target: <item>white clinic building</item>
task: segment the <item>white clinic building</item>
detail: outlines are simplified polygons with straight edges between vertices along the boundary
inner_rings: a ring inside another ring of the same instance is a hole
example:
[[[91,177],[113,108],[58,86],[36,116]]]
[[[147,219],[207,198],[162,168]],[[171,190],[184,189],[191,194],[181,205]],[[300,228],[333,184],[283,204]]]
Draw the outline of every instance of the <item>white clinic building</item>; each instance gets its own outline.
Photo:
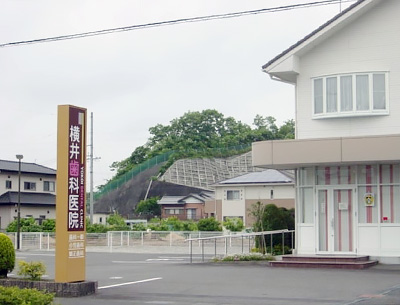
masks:
[[[296,97],[295,104],[296,140],[266,141],[253,143],[253,165],[258,167],[296,170],[296,250],[298,254],[367,255],[377,258],[382,262],[400,263],[400,38],[400,0],[361,0],[356,3],[265,64],[262,69],[274,80],[293,84]]]

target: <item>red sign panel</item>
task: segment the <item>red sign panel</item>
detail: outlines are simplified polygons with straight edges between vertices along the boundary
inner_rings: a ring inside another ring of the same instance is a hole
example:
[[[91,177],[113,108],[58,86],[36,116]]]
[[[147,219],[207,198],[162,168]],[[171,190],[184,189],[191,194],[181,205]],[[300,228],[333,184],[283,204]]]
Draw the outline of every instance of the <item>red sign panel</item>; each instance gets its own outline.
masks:
[[[85,131],[85,112],[81,109],[71,107],[69,115],[69,146],[68,169],[68,231],[83,231],[85,228],[85,165],[86,156]]]

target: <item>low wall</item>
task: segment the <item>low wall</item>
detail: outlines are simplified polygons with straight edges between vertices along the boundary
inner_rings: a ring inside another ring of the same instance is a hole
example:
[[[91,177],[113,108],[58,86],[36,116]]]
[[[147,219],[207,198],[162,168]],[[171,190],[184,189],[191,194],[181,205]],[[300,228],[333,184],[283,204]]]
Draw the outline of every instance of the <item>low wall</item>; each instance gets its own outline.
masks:
[[[0,279],[0,285],[6,287],[11,287],[15,286],[21,288],[34,288],[38,290],[50,293],[54,293],[56,297],[77,297],[84,296],[96,293],[98,285],[98,282],[89,281],[72,283],[57,283],[53,281],[49,280],[32,281],[32,280],[12,278],[6,278],[4,279]]]

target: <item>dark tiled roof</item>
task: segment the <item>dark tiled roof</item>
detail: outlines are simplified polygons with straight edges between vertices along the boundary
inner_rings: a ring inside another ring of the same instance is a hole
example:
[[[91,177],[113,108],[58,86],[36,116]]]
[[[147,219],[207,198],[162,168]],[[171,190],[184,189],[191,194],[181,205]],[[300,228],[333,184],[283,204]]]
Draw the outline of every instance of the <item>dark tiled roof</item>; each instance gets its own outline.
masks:
[[[21,172],[24,173],[34,173],[41,174],[56,175],[56,170],[34,163],[31,163],[21,162]],[[19,168],[19,162],[17,161],[12,161],[0,160],[0,171],[18,172]]]
[[[56,206],[56,196],[52,194],[48,193],[23,192],[21,192],[20,201],[22,205],[37,205]],[[0,196],[0,205],[14,205],[18,204],[18,192],[10,192],[10,191],[5,193]]]
[[[347,13],[354,8],[359,5],[366,0],[359,0],[354,4],[349,7],[325,23],[296,43],[281,53],[264,65],[263,64],[262,69],[265,69],[277,60],[284,56],[303,43],[322,30]]]

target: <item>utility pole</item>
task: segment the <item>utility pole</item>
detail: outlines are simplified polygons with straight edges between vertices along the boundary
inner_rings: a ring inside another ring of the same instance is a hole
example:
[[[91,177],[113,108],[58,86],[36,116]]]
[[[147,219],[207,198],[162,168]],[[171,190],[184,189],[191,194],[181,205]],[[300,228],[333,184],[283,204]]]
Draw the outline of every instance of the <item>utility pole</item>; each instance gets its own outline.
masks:
[[[94,202],[93,193],[93,161],[96,159],[100,159],[100,157],[96,158],[94,158],[93,151],[94,147],[93,142],[93,112],[91,112],[91,121],[90,140],[90,152],[89,156],[90,164],[90,197],[89,201],[90,219],[90,223],[93,224],[93,206]]]
[[[90,223],[93,224],[93,112],[91,112],[91,138],[90,161]]]

